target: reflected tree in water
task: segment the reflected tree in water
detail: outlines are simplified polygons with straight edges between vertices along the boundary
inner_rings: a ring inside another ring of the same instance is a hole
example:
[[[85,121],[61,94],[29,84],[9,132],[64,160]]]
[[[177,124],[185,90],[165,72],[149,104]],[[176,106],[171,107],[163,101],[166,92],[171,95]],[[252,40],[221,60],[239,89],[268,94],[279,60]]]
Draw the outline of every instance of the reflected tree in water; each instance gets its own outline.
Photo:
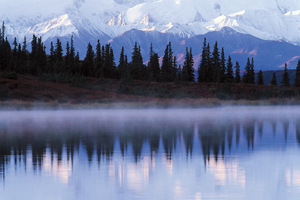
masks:
[[[94,145],[95,147],[95,137],[94,135],[86,134],[81,138],[82,143],[84,146],[86,150],[87,156],[89,163],[90,165],[91,163],[92,162],[95,148]]]
[[[275,136],[276,135],[277,123],[275,120],[272,120],[271,122],[273,134]]]
[[[190,157],[192,157],[194,135],[194,127],[192,126],[186,126],[188,127],[184,127],[182,130],[183,137],[186,149],[186,156],[187,158],[190,154]]]
[[[116,138],[115,134],[112,133],[107,131],[103,132],[99,131],[94,138],[95,141],[98,165],[100,166],[101,158],[102,157],[106,157],[107,161],[108,160],[112,159],[114,152],[114,147]]]
[[[235,128],[236,132],[235,130],[236,138],[236,146],[239,146],[240,138],[241,126],[240,122],[235,122]]]
[[[47,140],[45,136],[46,135],[41,135],[41,137],[32,137],[30,143],[31,143],[32,159],[32,163],[34,171],[38,170],[37,169],[37,167],[40,171],[43,163],[43,159],[46,152],[47,144]],[[58,152],[56,152],[58,156],[57,156],[61,161],[61,158],[62,152],[56,151]],[[56,147],[60,145],[57,143],[53,143],[57,146]],[[60,154],[60,158],[59,156]]]
[[[79,133],[73,133],[75,134],[69,133],[69,137],[66,138],[65,142],[67,154],[67,161],[69,162],[71,159],[71,164],[73,168],[74,155],[76,150],[78,153],[80,144],[80,138]]]
[[[229,122],[227,126],[226,127],[227,143],[228,143],[229,153],[231,150],[233,140],[234,128],[234,124]]]
[[[259,120],[257,122],[258,129],[258,133],[260,137],[261,138],[262,138],[263,130],[263,121]]]
[[[152,160],[155,152],[156,154],[159,148],[160,138],[161,137],[159,131],[155,130],[155,132],[154,132],[148,136],[148,138],[150,146],[150,154]]]
[[[285,139],[285,143],[287,140],[287,138],[289,126],[289,121],[285,120],[283,122],[283,128]]]
[[[28,157],[31,155],[33,171],[42,170],[45,159],[46,153],[50,152],[51,161],[51,165],[57,161],[58,166],[62,164],[63,159],[71,162],[73,167],[74,155],[78,154],[81,148],[86,149],[86,157],[90,165],[94,164],[92,159],[97,158],[99,168],[102,158],[111,161],[114,155],[115,145],[119,145],[123,160],[125,156],[134,156],[134,162],[139,162],[143,153],[142,151],[149,143],[150,149],[150,155],[152,160],[155,156],[161,156],[156,154],[161,148],[167,160],[172,160],[174,153],[178,153],[176,149],[178,144],[184,148],[186,158],[192,158],[195,154],[197,141],[194,141],[197,136],[194,132],[196,126],[198,130],[198,137],[202,148],[202,152],[205,166],[210,161],[212,153],[213,158],[216,162],[220,162],[220,156],[224,159],[226,149],[230,151],[238,149],[239,142],[246,138],[248,149],[254,148],[255,127],[257,126],[259,137],[256,139],[261,139],[264,131],[264,121],[253,118],[244,120],[236,119],[235,120],[217,121],[208,119],[201,121],[179,121],[175,122],[171,121],[159,121],[147,122],[143,121],[133,122],[127,122],[121,125],[116,122],[112,126],[109,124],[95,126],[92,131],[86,132],[85,129],[76,127],[69,130],[68,126],[61,130],[57,129],[51,129],[45,132],[38,130],[28,131],[24,131],[19,134],[7,134],[4,127],[0,128],[0,174],[4,179],[7,165],[12,162],[17,170],[17,165],[24,167],[26,171]],[[282,136],[284,133],[286,141],[289,128],[290,120],[282,120],[283,128]],[[296,134],[297,140],[300,144],[300,123],[296,123]],[[276,120],[268,120],[272,126],[273,133],[276,133]],[[132,155],[131,151],[127,151],[128,145],[132,145]],[[234,138],[235,136],[236,144],[234,144]]]
[[[295,128],[296,126],[296,137],[299,144],[300,144],[300,122],[298,119],[296,122]]]
[[[162,139],[164,147],[165,153],[167,159],[170,160],[172,159],[172,156],[173,150],[176,150],[176,144],[177,140],[179,137],[179,130],[181,129],[177,129],[174,127],[165,127],[167,128],[162,131]]]
[[[253,151],[254,147],[254,143],[255,129],[255,120],[253,119],[251,119],[249,120],[243,124],[243,132],[247,141],[248,150],[251,146]]]
[[[199,132],[202,148],[203,156],[205,164],[206,166],[206,162],[210,160],[210,151],[212,147],[214,156],[216,163],[218,160],[218,156],[221,148],[221,153],[223,158],[224,157],[225,151],[225,139],[226,135],[225,132],[226,130],[224,126],[217,126],[214,124],[207,124],[204,126],[200,127],[200,131]]]

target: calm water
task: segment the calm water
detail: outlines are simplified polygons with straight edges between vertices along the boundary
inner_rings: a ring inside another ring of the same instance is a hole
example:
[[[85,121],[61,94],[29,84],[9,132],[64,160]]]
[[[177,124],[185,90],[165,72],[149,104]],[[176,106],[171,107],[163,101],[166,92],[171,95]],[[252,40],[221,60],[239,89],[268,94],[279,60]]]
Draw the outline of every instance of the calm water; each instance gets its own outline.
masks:
[[[195,200],[214,199],[299,199],[300,193],[300,107],[226,107],[222,108],[196,109],[179,109],[165,110],[161,109],[115,110],[40,111],[0,111],[0,200],[23,199],[38,200],[85,199],[191,199]]]

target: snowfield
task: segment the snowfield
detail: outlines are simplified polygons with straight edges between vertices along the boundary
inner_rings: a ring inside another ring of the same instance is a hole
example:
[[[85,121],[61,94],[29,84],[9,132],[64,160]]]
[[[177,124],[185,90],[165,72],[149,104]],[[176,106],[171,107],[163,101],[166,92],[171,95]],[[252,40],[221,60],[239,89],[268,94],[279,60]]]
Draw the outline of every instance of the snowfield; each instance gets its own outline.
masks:
[[[8,35],[16,35],[21,39],[25,34],[29,37],[34,33],[45,38],[76,34],[82,30],[89,31],[92,35],[96,32],[102,32],[112,38],[129,30],[134,29],[146,31],[151,31],[155,30],[164,33],[172,33],[181,37],[190,37],[212,31],[217,31],[225,27],[230,27],[238,32],[249,34],[264,40],[284,40],[291,43],[300,44],[300,34],[298,34],[300,29],[300,1],[296,0],[184,0],[107,0],[103,1],[95,0],[46,0],[42,1],[38,0],[3,0],[0,4],[0,20],[5,21],[8,27],[7,31]]]

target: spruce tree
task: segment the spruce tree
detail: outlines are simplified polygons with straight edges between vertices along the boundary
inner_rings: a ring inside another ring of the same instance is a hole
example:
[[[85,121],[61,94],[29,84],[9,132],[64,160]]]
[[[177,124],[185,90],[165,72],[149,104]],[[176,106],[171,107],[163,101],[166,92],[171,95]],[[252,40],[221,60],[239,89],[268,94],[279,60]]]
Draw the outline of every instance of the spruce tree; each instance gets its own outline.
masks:
[[[118,69],[119,73],[121,78],[124,77],[125,73],[125,59],[124,50],[124,46],[122,46],[120,54]]]
[[[220,75],[220,62],[221,62],[220,58],[220,54],[218,48],[218,44],[216,40],[212,54],[212,63],[214,78],[213,82],[219,82],[217,81],[221,78],[219,77]]]
[[[283,86],[290,86],[289,80],[290,82],[290,80],[287,68],[287,64],[285,63],[284,73],[283,74],[281,84],[282,82]]]
[[[100,40],[98,40],[97,43],[96,48],[95,61],[94,65],[95,65],[94,69],[95,67],[95,77],[100,78],[102,75],[101,76],[102,72],[103,59],[102,56],[101,47]]]
[[[245,71],[243,75],[242,82],[245,83],[252,83],[250,82],[251,70],[251,65],[249,57],[247,60],[247,63],[245,67]]]
[[[131,69],[129,65],[128,66],[127,55],[124,56],[124,61],[123,65],[124,69],[124,73],[122,77],[121,78],[120,83],[124,85],[132,84],[133,82],[133,78],[131,73]]]
[[[257,75],[257,85],[264,85],[263,77],[263,73],[262,70],[259,70],[258,74]]]
[[[226,63],[224,49],[222,46],[221,56],[220,67],[220,77],[219,82],[224,83],[226,80],[226,76],[225,71],[226,73],[226,68],[225,61]]]
[[[31,47],[30,60],[31,64],[27,67],[29,67],[29,72],[34,75],[38,74],[37,73],[37,69],[38,65],[36,60],[37,58],[37,51],[38,47],[37,42],[37,38],[33,33],[33,37],[31,41]]]
[[[2,38],[4,42],[5,34],[5,24],[3,20],[2,27]]]
[[[228,58],[227,64],[227,68],[226,79],[228,83],[233,83],[234,81],[233,70],[233,66],[230,55]]]
[[[190,52],[186,46],[186,54],[184,64],[182,70],[182,80],[185,81],[189,82],[193,82],[195,81],[194,74],[194,70],[193,65],[194,63],[192,54],[192,50],[190,47]]]
[[[42,38],[40,36],[38,39],[36,55],[36,62],[37,66],[36,73],[41,74],[45,72],[46,72],[47,60],[47,58],[45,50],[46,47],[44,46],[42,42]]]
[[[236,61],[235,70],[235,83],[240,83],[241,82],[240,71],[240,67],[239,62]]]
[[[296,75],[295,80],[293,86],[296,87],[300,87],[300,61],[299,59],[297,64],[296,71]]]
[[[54,55],[54,59],[53,72],[56,73],[62,73],[64,71],[65,67],[63,60],[63,51],[62,44],[60,40],[60,39],[57,38],[57,40],[55,46]]]
[[[49,73],[53,73],[53,67],[55,63],[55,53],[53,43],[51,40],[50,47],[50,53],[48,58],[47,67],[47,72]]]
[[[141,53],[140,47],[138,47],[136,41],[135,43],[132,54],[132,60],[130,64],[129,64],[131,68],[133,77],[133,79],[144,80],[146,80],[147,73],[146,75],[147,70],[143,63],[143,59]]]
[[[116,78],[115,74],[116,72],[116,66],[115,61],[113,48],[111,47],[110,46],[109,55],[109,67],[110,65],[112,75],[111,78]]]
[[[54,48],[52,40],[50,44],[50,49],[49,62],[53,64],[55,61],[55,55]]]
[[[210,51],[210,47],[209,42],[206,46],[206,38],[204,38],[204,40],[202,50],[202,54],[200,64],[198,68],[198,82],[213,82],[214,80],[214,73],[212,65],[213,61],[213,60],[211,57]]]
[[[255,84],[255,79],[254,64],[254,60],[252,56],[250,67],[249,79],[249,83],[254,84]]]
[[[37,48],[37,38],[33,33],[33,37],[31,41],[31,54],[30,55],[32,56],[30,56],[32,64],[34,61],[35,61]]]
[[[270,82],[270,85],[275,85],[273,86],[277,85],[275,86],[279,85],[277,83],[276,75],[274,71],[272,77],[272,78]]]
[[[175,56],[173,57],[172,68],[172,72],[171,73],[173,81],[176,81],[177,79],[178,70],[177,65],[177,57]]]
[[[24,38],[22,49],[22,58],[23,62],[26,62],[27,60],[27,46],[26,35]]]
[[[3,58],[2,56],[3,59],[4,69],[7,69],[9,66],[9,64],[11,60],[11,47],[9,42],[6,36],[4,43],[3,44],[3,50],[2,54]]]
[[[175,81],[176,75],[176,71],[175,67],[176,69],[175,65],[177,65],[176,61],[176,57],[174,61],[173,53],[172,49],[171,42],[169,42],[169,46],[168,59],[169,68],[171,73],[168,75],[170,75],[169,79],[171,79],[168,81],[172,82],[170,81]]]
[[[12,54],[12,58],[15,59],[17,58],[17,55],[18,45],[16,37],[14,38],[13,47]]]
[[[201,60],[198,68],[198,82],[206,82],[207,71],[208,67],[208,61],[207,56],[208,58],[207,51],[206,38],[204,38],[204,40],[202,48]]]
[[[160,76],[160,72],[159,59],[158,54],[153,51],[153,47],[151,42],[150,49],[150,55],[149,53],[150,58],[148,64],[149,73],[149,77],[150,81],[159,81]]]
[[[18,45],[17,55],[17,59],[16,59],[14,64],[15,64],[14,68],[15,72],[19,73],[23,73],[22,66],[22,61],[23,63],[22,58],[22,48],[20,42]]]
[[[102,71],[101,69],[104,78],[116,78],[116,68],[114,60],[114,54],[113,50],[110,45],[111,44],[106,44],[104,49],[103,47],[102,50],[102,56],[103,62]]]
[[[207,53],[206,51],[207,59],[207,71],[206,82],[213,82],[214,80],[214,69],[212,63],[211,53],[210,49],[210,45],[208,42],[207,47]]]
[[[153,77],[155,81],[160,81],[160,68],[159,61],[159,57],[157,53],[154,53],[151,64],[151,72],[153,73]]]
[[[86,76],[90,76],[94,75],[93,68],[95,55],[92,45],[89,43],[88,43],[86,55],[83,62],[83,75]]]
[[[69,61],[72,67],[74,65],[75,57],[75,51],[74,42],[74,38],[72,34],[71,39],[70,46],[70,50]]]
[[[18,62],[19,56],[18,58],[17,52],[18,54],[18,45],[16,37],[14,39],[12,52],[11,53],[11,59],[9,65],[9,70],[14,71],[17,69],[17,66],[16,66]]]
[[[161,71],[161,81],[166,82],[171,82],[175,80],[175,78],[172,73],[173,61],[173,54],[171,46],[171,43],[169,43],[166,47],[163,58],[162,62]]]
[[[65,60],[65,64],[67,67],[70,63],[70,46],[68,41],[67,40],[66,47],[66,51]]]
[[[58,38],[56,43],[55,50],[55,62],[58,62],[63,60],[63,51],[61,42]]]
[[[177,81],[180,82],[182,81],[182,68],[180,64],[178,68]]]

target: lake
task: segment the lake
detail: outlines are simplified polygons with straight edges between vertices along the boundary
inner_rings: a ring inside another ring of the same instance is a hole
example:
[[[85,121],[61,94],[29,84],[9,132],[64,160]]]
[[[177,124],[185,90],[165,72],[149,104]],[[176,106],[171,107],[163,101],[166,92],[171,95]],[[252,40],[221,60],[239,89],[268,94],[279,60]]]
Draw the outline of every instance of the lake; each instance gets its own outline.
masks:
[[[71,200],[126,199],[163,199],[191,199],[195,200],[218,199],[259,199],[299,199],[300,191],[300,106],[294,106],[240,106],[192,109],[110,109],[88,110],[60,110],[0,111],[0,200],[22,199],[39,200],[67,199]]]

